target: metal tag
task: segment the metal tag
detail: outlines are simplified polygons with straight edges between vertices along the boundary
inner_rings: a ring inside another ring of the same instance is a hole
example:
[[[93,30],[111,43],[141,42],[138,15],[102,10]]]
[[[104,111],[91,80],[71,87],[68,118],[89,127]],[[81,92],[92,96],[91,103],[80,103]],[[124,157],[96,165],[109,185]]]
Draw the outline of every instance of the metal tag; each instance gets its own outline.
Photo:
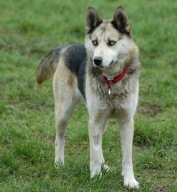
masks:
[[[111,93],[111,89],[109,87],[108,92],[109,96]]]

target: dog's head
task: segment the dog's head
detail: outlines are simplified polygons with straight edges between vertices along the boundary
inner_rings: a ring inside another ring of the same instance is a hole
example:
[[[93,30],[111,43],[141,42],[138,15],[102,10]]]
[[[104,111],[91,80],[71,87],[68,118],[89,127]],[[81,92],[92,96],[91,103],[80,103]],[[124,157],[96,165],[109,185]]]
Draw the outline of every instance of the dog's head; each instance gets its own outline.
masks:
[[[102,20],[95,9],[91,7],[88,7],[86,17],[86,22],[87,34],[85,40],[85,44],[87,51],[88,55],[92,58],[94,68],[95,67],[100,68],[103,70],[111,68],[117,68],[121,69],[121,65],[125,60],[126,58],[135,47],[136,46],[133,42],[131,38],[130,29],[130,24],[124,8],[121,6],[117,8],[115,12],[112,20]]]

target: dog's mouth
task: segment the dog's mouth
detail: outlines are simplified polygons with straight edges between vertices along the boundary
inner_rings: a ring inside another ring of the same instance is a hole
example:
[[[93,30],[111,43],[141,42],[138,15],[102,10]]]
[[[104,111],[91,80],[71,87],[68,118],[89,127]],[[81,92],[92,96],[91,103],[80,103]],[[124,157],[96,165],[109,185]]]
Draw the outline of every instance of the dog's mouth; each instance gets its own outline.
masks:
[[[113,59],[109,64],[108,66],[103,66],[102,64],[100,65],[96,65],[93,61],[93,66],[96,68],[103,69],[108,68],[114,64],[115,63]]]
[[[100,69],[104,69],[106,67],[102,66],[98,66],[94,64],[93,65],[94,67]]]

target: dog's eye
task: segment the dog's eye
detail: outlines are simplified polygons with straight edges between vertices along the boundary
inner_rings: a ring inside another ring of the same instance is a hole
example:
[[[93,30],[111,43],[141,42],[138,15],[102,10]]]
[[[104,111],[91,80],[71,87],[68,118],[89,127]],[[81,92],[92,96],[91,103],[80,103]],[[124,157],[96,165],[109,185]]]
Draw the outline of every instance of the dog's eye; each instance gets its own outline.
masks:
[[[116,41],[110,40],[109,42],[108,40],[108,45],[111,46],[112,46],[116,44]]]
[[[96,46],[98,45],[98,41],[97,40],[93,40],[92,43],[95,47]]]

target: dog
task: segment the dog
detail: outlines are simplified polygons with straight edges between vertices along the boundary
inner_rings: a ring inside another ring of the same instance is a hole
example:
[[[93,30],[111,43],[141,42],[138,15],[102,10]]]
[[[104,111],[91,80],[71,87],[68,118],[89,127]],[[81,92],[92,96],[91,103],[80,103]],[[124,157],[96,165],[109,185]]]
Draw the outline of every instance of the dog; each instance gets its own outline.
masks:
[[[132,158],[132,147],[134,128],[134,116],[138,102],[139,86],[139,75],[141,70],[141,66],[139,58],[139,50],[132,38],[129,20],[123,6],[119,6],[114,13],[113,19],[107,20],[102,20],[95,9],[92,7],[88,7],[86,15],[86,30],[85,45],[75,44],[56,48],[50,51],[43,59],[37,69],[36,74],[38,85],[53,76],[53,91],[55,103],[55,120],[56,128],[55,151],[55,164],[61,163],[64,164],[64,145],[65,141],[64,136],[68,121],[72,114],[75,108],[81,101],[85,101],[89,115],[89,132],[90,154],[90,170],[91,178],[97,175],[101,175],[101,171],[102,167],[108,170],[109,168],[105,163],[102,151],[102,138],[103,134],[106,129],[109,118],[115,118],[119,120],[123,159],[122,160],[122,165],[123,185],[128,188],[139,188],[139,184],[134,177]]]

